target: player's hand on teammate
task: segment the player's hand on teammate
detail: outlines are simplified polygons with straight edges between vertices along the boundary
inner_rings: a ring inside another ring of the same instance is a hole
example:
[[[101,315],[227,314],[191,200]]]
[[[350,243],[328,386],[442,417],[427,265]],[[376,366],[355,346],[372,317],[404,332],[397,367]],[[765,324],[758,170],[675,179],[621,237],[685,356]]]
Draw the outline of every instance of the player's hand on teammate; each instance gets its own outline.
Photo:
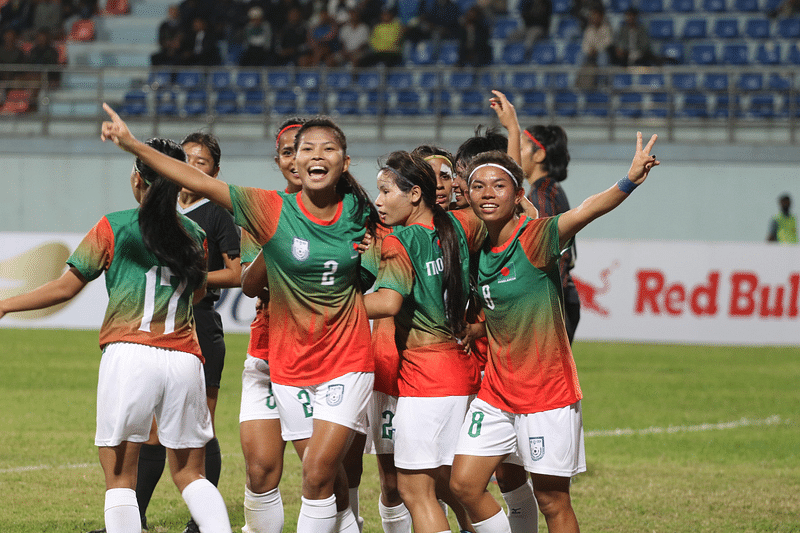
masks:
[[[123,120],[119,116],[107,103],[103,103],[103,108],[108,114],[111,120],[103,122],[101,128],[101,139],[104,143],[108,139],[124,150],[130,151],[136,140]]]
[[[492,92],[495,96],[490,99],[490,105],[497,115],[500,122],[507,130],[518,127],[518,123],[516,111],[514,106],[507,98],[505,94],[497,90],[492,90]]]
[[[485,322],[481,321],[473,324],[467,324],[465,328],[459,333],[458,338],[466,353],[470,354],[471,352],[472,345],[475,340],[486,336],[486,327]]]
[[[657,139],[657,135],[653,134],[648,143],[643,148],[643,137],[641,132],[637,132],[637,141],[635,154],[628,174],[628,178],[637,185],[641,184],[646,178],[652,168],[660,164],[655,155],[651,155],[650,152],[654,145]]]

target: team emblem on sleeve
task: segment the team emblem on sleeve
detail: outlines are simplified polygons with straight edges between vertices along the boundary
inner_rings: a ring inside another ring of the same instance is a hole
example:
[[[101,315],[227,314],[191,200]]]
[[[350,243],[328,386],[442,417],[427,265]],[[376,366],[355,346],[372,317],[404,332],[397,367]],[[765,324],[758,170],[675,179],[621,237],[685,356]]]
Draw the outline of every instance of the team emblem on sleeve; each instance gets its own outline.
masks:
[[[544,457],[545,452],[545,448],[544,437],[531,437],[529,439],[531,458],[534,462],[540,460]]]
[[[329,406],[336,406],[340,404],[343,400],[344,388],[344,384],[333,384],[328,386],[328,389],[326,395],[326,401]]]
[[[292,255],[299,261],[305,261],[309,256],[309,241],[295,237],[294,236],[292,244]]]

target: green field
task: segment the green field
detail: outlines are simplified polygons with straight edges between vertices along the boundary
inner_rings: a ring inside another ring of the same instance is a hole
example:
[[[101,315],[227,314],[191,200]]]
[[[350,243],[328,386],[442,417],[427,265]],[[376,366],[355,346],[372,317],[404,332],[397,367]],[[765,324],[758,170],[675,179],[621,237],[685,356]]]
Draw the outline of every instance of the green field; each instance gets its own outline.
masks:
[[[800,532],[800,348],[747,348],[589,343],[576,343],[574,350],[584,395],[583,405],[588,471],[573,482],[573,501],[583,532]],[[12,330],[0,329],[2,367],[0,428],[0,533],[86,531],[102,526],[104,486],[93,441],[97,371],[100,359],[96,332]],[[228,334],[228,356],[217,413],[217,429],[224,457],[221,487],[235,532],[243,525],[242,505],[244,470],[238,435],[240,379],[247,337]],[[181,532],[189,514],[166,473],[147,512],[152,533]],[[377,509],[378,484],[374,458],[367,456],[361,492],[361,513],[365,520],[364,533],[381,532]],[[299,507],[299,462],[290,446],[281,490],[286,507],[286,532],[293,532]],[[547,531],[541,518],[540,531]]]

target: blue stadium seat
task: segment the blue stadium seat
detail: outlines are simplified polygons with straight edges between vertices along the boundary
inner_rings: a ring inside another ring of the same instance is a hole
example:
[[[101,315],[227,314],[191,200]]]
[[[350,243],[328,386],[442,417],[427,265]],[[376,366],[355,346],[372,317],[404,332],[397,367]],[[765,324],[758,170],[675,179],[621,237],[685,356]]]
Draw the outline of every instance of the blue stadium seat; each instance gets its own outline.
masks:
[[[437,90],[430,94],[427,104],[427,112],[430,113],[440,115],[451,115],[451,101],[452,97],[450,92],[445,90]]]
[[[747,114],[752,117],[762,119],[768,119],[776,117],[776,98],[774,94],[768,93],[762,93],[751,96],[747,112]]]
[[[685,21],[682,31],[682,37],[685,39],[705,39],[707,36],[707,20],[704,18],[692,18]]]
[[[663,59],[665,63],[678,64],[683,64],[685,55],[683,43],[676,41],[669,41],[662,44],[660,51]]]
[[[372,90],[376,89],[381,85],[381,81],[380,74],[374,71],[368,72],[363,72],[358,75],[357,81],[357,85],[364,90]]]
[[[653,90],[662,89],[665,87],[666,83],[665,78],[663,74],[653,73],[646,73],[639,76],[638,84],[643,87]]]
[[[624,73],[620,74],[615,74],[612,78],[612,87],[617,90],[623,90],[632,87],[633,83],[633,75],[628,73]]]
[[[630,118],[638,118],[642,116],[643,112],[643,97],[642,93],[636,92],[626,92],[619,95],[618,100],[618,106],[616,111],[619,115]]]
[[[438,56],[438,63],[445,65],[454,65],[458,62],[460,57],[459,50],[459,43],[456,41],[445,41],[440,44]]]
[[[125,93],[121,110],[121,114],[125,115],[136,116],[144,115],[148,113],[147,94],[144,90],[132,90]]]
[[[647,116],[659,118],[666,118],[670,113],[670,102],[669,93],[663,92],[656,92],[649,95],[649,105],[645,106],[644,114]]]
[[[544,86],[548,88],[555,89],[566,89],[571,87],[572,85],[570,81],[569,74],[565,72],[549,72],[545,74],[544,81]]]
[[[396,99],[394,105],[394,109],[390,110],[390,114],[409,115],[416,115],[420,113],[421,101],[420,96],[416,91],[410,90],[401,90],[396,93]]]
[[[730,95],[722,93],[716,96],[713,113],[713,118],[728,118],[731,116],[740,117],[742,116],[741,107],[741,102],[739,96],[735,95],[732,99]]]
[[[572,7],[572,0],[552,0],[552,10],[553,14],[568,14]]]
[[[381,108],[386,109],[388,108],[388,94],[382,91],[368,91],[366,99],[366,104],[364,108],[364,112],[370,115],[377,115],[381,110]]]
[[[778,9],[778,7],[782,4],[784,0],[763,0],[762,12],[770,13]]]
[[[649,21],[649,31],[651,38],[660,40],[673,39],[674,37],[674,22],[672,18],[667,19],[653,19]]]
[[[546,93],[538,91],[526,91],[522,93],[522,105],[520,109],[521,114],[531,116],[544,116],[548,114],[546,99]]]
[[[276,71],[272,71],[267,74],[267,82],[270,87],[275,88],[287,88],[292,86],[293,82],[292,76],[289,72],[282,70],[278,70]]]
[[[706,89],[712,91],[726,91],[729,85],[728,74],[724,73],[706,73],[704,77],[703,86]]]
[[[272,109],[273,113],[279,115],[288,115],[297,113],[297,96],[293,90],[280,90],[275,93]]]
[[[785,39],[796,39],[800,38],[800,17],[793,18],[779,19],[777,32],[779,37]]]
[[[169,115],[167,116],[177,115],[178,111],[177,100],[177,94],[171,90],[165,90],[161,91],[157,91],[156,94],[155,110],[157,115]]]
[[[716,51],[716,47],[714,44],[706,43],[702,43],[693,45],[690,52],[690,59],[692,63],[699,65],[712,65],[717,63]]]
[[[717,13],[725,12],[727,8],[726,4],[726,0],[703,0],[703,9],[708,12]]]
[[[789,64],[796,65],[800,65],[800,50],[797,43],[793,43],[790,47],[787,56],[787,60]]]
[[[325,82],[326,86],[330,88],[341,89],[345,89],[351,86],[352,80],[352,73],[348,72],[329,72],[326,77]]]
[[[409,59],[413,65],[428,65],[433,64],[435,57],[435,50],[434,43],[429,40],[423,40],[412,46]]]
[[[695,12],[695,0],[672,0],[671,7],[673,12],[684,13],[691,13]]]
[[[359,113],[359,92],[351,89],[336,91],[333,107],[334,111],[342,115],[354,115]]]
[[[664,11],[664,0],[640,0],[638,4],[638,8],[641,13],[649,14],[650,13],[660,13]]]
[[[154,90],[166,88],[172,85],[173,73],[166,71],[153,71],[149,73],[148,78],[147,84]]]
[[[237,93],[233,90],[229,89],[222,89],[216,93],[214,108],[215,114],[224,115],[236,114],[238,111]]]
[[[537,86],[537,74],[533,72],[514,72],[511,76],[511,86],[516,89],[524,91],[532,89]]]
[[[260,115],[264,113],[265,107],[265,91],[258,89],[245,91],[244,102],[242,108],[242,112],[249,114]]]
[[[676,113],[680,116],[696,118],[704,118],[708,117],[708,99],[704,93],[696,92],[691,92],[683,95],[683,96],[680,100],[680,105]]]
[[[208,93],[204,90],[198,89],[195,89],[187,91],[183,109],[189,116],[197,116],[206,113],[208,108]]]
[[[452,72],[449,77],[449,87],[456,89],[467,89],[472,88],[475,84],[475,75],[471,72]]]
[[[562,64],[575,65],[581,65],[583,62],[583,57],[582,52],[581,43],[577,42],[572,42],[565,45],[562,60]]]
[[[622,13],[631,7],[635,7],[635,2],[632,0],[610,0],[610,11],[614,13]]]
[[[303,93],[304,98],[303,99],[302,112],[309,115],[318,115],[324,112],[323,98],[319,90],[310,90]]]
[[[750,38],[757,39],[770,38],[770,21],[766,18],[758,17],[760,18],[751,18],[746,21],[745,26],[745,35]]]
[[[777,73],[771,73],[768,80],[768,87],[773,90],[784,91],[790,89],[792,82],[791,78],[786,77],[781,75]]]
[[[461,101],[459,111],[461,114],[473,116],[485,114],[489,106],[487,97],[483,92],[474,90],[470,90],[461,92]]]
[[[739,76],[738,85],[739,89],[746,91],[759,91],[763,89],[764,80],[763,79],[763,74],[759,73],[752,72],[748,73],[743,73]]]
[[[687,72],[683,73],[676,73],[672,75],[672,87],[677,90],[682,91],[692,91],[696,90],[698,85],[697,78],[697,74],[694,72]]]
[[[781,48],[779,44],[772,42],[760,43],[757,48],[756,53],[756,61],[761,64],[766,65],[777,65],[781,63]]]
[[[305,90],[317,89],[320,84],[320,72],[298,72],[296,76],[296,85]]]
[[[240,70],[236,76],[236,86],[243,90],[250,90],[259,88],[261,85],[261,73],[257,71]],[[276,86],[271,81],[269,85]]]
[[[734,65],[745,65],[749,63],[748,48],[746,44],[727,44],[723,46],[722,58],[723,64]]]
[[[554,99],[554,113],[559,116],[572,117],[577,116],[578,113],[579,103],[578,95],[571,91],[560,91],[555,94]]]
[[[217,70],[212,73],[211,77],[212,87],[214,90],[218,90],[227,89],[231,84],[231,76],[230,71],[226,70]]]
[[[534,44],[531,53],[531,59],[533,63],[540,65],[551,65],[557,63],[557,52],[555,44],[551,42],[541,42]]]
[[[497,17],[494,22],[491,29],[491,38],[505,40],[517,30],[520,26],[518,18],[513,17]]]
[[[579,20],[572,16],[562,16],[559,21],[556,31],[556,38],[567,41],[576,39],[580,40],[582,32]]]
[[[723,39],[737,38],[739,35],[738,18],[721,18],[716,20],[714,28],[714,33],[716,37]]]
[[[423,89],[431,90],[439,88],[441,84],[441,77],[439,72],[424,72],[419,76],[418,86]]]
[[[477,78],[477,86],[488,91],[496,89],[501,86],[498,80],[492,72],[485,72],[480,74]]]
[[[390,72],[387,77],[387,86],[395,90],[410,89],[413,85],[413,77],[411,71],[407,72]]]
[[[524,44],[520,42],[511,42],[505,44],[502,49],[501,62],[507,65],[518,65],[524,63],[526,58],[526,52]]]
[[[176,74],[175,81],[176,85],[184,89],[192,89],[200,87],[204,84],[204,76],[202,72],[196,71],[181,71]]]
[[[607,117],[609,113],[609,96],[606,92],[592,92],[586,93],[585,98],[584,114],[587,115],[597,117]]]
[[[759,10],[758,0],[735,0],[734,6],[737,11],[744,12],[758,12]]]

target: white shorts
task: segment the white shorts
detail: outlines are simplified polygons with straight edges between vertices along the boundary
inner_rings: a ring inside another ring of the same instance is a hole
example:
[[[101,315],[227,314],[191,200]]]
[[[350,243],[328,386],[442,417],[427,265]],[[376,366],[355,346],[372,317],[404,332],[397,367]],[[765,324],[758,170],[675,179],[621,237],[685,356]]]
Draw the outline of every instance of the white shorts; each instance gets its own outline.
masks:
[[[411,470],[420,470],[434,468],[445,465],[452,465],[459,432],[470,402],[474,396],[451,396],[447,397],[399,397],[397,405],[397,411],[394,418],[395,436],[395,467]]]
[[[201,361],[197,356],[184,352],[131,343],[111,343],[105,347],[100,364],[97,397],[97,426],[95,440],[97,446],[118,446],[122,441],[143,442],[148,440],[153,417],[157,419],[159,441],[169,449],[202,448],[214,435],[206,398],[204,374]]]
[[[368,452],[376,454],[393,454],[395,447],[394,443],[395,431],[394,419],[397,412],[397,407],[398,397],[389,395],[378,391],[373,391],[367,415],[368,417],[369,434],[372,445]]]
[[[366,412],[374,381],[374,373],[352,372],[318,385],[298,387],[273,383],[272,387],[277,401],[280,417],[283,440],[288,442],[310,438],[313,430],[313,420],[324,420],[347,427],[361,433],[366,433]]]
[[[245,421],[279,419],[279,414],[270,378],[270,370],[267,361],[252,356],[248,354],[245,361],[242,376],[242,391],[239,420],[240,424]]]
[[[471,405],[459,434],[456,454],[476,456],[499,456],[511,454],[507,462],[517,463],[520,459],[526,471],[536,474],[570,477],[586,470],[581,401],[565,407],[532,414],[513,414],[494,407],[482,400],[476,399]]]

